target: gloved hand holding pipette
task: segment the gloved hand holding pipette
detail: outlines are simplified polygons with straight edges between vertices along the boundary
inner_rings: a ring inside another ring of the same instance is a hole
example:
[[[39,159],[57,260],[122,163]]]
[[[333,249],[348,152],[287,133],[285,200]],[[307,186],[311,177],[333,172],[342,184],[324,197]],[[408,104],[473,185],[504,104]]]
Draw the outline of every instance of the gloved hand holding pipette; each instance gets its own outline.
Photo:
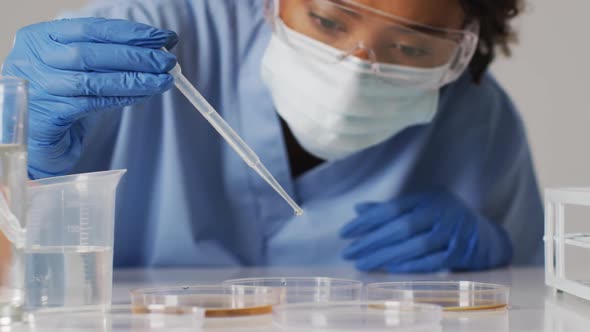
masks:
[[[23,77],[29,81],[29,175],[34,178],[67,174],[78,160],[87,128],[83,128],[78,121],[89,113],[124,107],[145,101],[147,97],[161,93],[173,87],[173,77],[167,73],[176,65],[176,56],[160,50],[161,47],[173,48],[178,38],[174,32],[124,20],[111,20],[96,18],[53,21],[27,27],[18,32],[13,50],[3,65],[2,75]]]
[[[182,75],[175,56],[164,49],[173,47],[177,41],[176,33],[128,21],[90,18],[57,21],[35,25],[25,28],[18,34],[15,47],[3,68],[3,74],[23,77],[31,81],[29,156],[29,174],[34,178],[66,174],[78,159],[86,130],[77,124],[78,120],[92,112],[124,107],[143,101],[147,97],[164,92],[174,85],[174,77],[166,72],[173,70],[178,87],[243,159],[291,205],[298,216],[303,211],[288,195],[262,164],[259,158],[227,124],[189,82]]]

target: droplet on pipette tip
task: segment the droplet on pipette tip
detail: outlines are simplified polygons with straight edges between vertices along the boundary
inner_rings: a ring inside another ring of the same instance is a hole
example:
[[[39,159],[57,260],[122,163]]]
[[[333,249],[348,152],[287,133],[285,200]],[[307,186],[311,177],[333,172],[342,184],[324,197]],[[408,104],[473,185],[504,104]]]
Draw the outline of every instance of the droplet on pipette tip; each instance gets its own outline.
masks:
[[[294,212],[296,216],[300,216],[304,214],[304,213],[303,209],[295,209]]]

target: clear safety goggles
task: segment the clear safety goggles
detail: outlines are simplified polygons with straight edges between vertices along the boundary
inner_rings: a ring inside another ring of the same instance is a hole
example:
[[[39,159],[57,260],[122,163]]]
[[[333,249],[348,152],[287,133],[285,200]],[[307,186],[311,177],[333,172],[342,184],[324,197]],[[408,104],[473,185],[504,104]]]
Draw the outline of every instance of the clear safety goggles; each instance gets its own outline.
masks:
[[[364,65],[366,71],[375,73],[380,76],[398,78],[399,73],[409,68],[412,72],[422,72],[423,76],[429,76],[428,85],[438,88],[457,79],[467,68],[476,50],[479,36],[479,22],[470,22],[463,30],[445,29],[428,26],[386,13],[351,0],[299,0],[289,7],[289,15],[295,18],[291,24],[285,22],[282,11],[285,4],[291,0],[266,0],[266,15],[273,28],[275,35],[282,39],[296,51],[305,56],[312,56],[317,60],[327,63],[337,63],[351,59]],[[317,42],[316,48],[311,41]],[[308,41],[302,43],[303,38]]]

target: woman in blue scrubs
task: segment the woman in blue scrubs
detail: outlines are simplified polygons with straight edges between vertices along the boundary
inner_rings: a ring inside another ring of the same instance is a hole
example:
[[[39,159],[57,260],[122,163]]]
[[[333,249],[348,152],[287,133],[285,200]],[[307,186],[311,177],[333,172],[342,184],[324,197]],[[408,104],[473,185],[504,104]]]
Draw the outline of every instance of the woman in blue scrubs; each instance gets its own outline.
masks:
[[[114,263],[118,266],[269,265],[354,265],[362,271],[423,272],[446,270],[481,270],[513,264],[539,263],[542,259],[542,208],[523,123],[508,96],[486,70],[500,48],[507,49],[511,36],[510,19],[519,13],[519,1],[473,0],[126,0],[96,4],[67,16],[76,18],[37,24],[20,30],[11,53],[3,67],[3,74],[22,77],[30,81],[29,175],[34,178],[111,169],[129,169],[119,189]],[[187,77],[257,153],[274,176],[307,212],[300,218],[256,174],[252,172],[177,90],[168,72],[178,61]],[[170,48],[173,54],[162,52],[161,47]]]

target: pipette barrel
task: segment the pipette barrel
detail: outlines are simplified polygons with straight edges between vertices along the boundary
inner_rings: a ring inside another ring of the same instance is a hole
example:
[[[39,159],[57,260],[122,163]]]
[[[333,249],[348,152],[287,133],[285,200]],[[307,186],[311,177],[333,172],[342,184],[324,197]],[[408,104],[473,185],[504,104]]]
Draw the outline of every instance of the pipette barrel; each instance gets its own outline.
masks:
[[[265,167],[257,155],[227,123],[189,81],[182,74],[180,66],[178,64],[169,72],[175,79],[175,85],[182,93],[236,152],[246,163],[249,167],[253,168],[289,205],[293,208],[296,215],[302,215],[303,211],[293,199],[288,194]]]
[[[256,154],[227,123],[214,109],[190,82],[184,77],[180,71],[176,71],[173,73],[171,72],[175,79],[175,85],[216,130],[240,156],[249,166],[253,168],[260,162],[260,158]]]

